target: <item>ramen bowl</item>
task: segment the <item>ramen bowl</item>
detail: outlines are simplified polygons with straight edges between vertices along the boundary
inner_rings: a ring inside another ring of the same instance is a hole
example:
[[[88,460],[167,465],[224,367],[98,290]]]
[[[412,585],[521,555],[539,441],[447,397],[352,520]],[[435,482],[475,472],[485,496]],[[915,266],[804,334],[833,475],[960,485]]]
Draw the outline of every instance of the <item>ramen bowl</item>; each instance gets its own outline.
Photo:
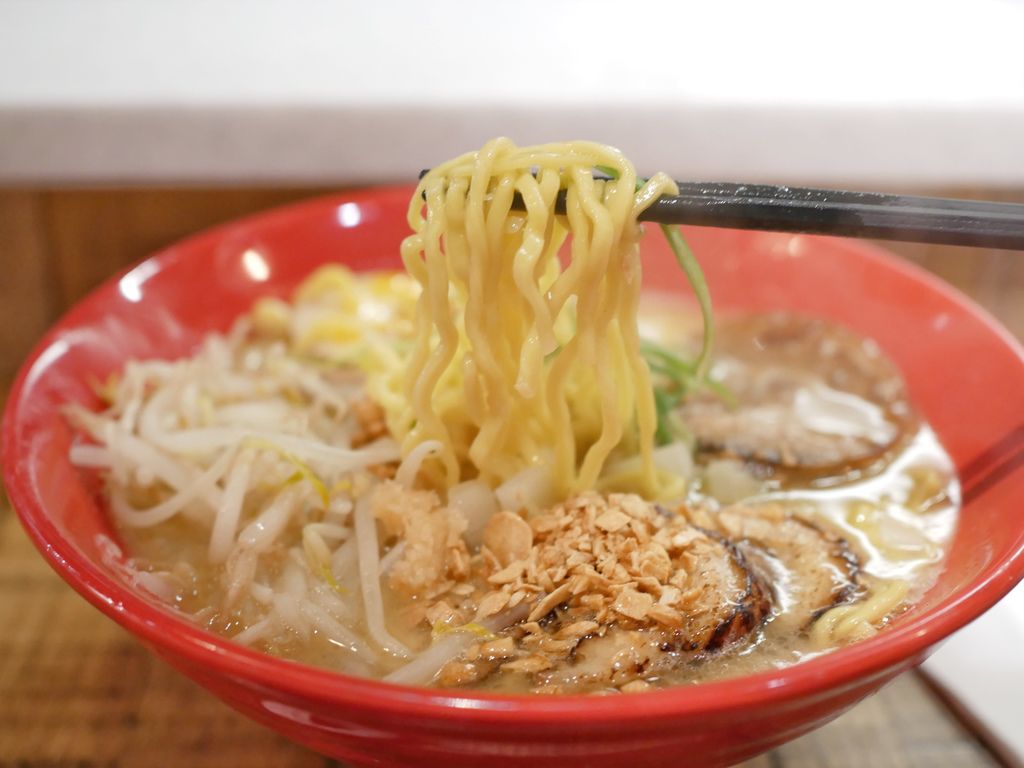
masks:
[[[706,229],[687,231],[720,311],[782,309],[829,317],[876,341],[903,371],[913,400],[956,462],[963,486],[964,507],[949,557],[937,581],[921,600],[875,637],[789,667],[721,681],[618,696],[503,696],[456,690],[409,688],[341,675],[255,652],[202,629],[122,579],[122,555],[101,542],[116,538],[94,477],[73,468],[67,456],[72,434],[60,411],[70,401],[98,405],[92,386],[133,358],[178,357],[191,352],[207,332],[224,330],[261,295],[286,296],[316,266],[337,260],[357,269],[396,268],[410,188],[404,186],[317,199],[231,223],[169,247],[94,291],[64,316],[35,348],[10,393],[3,428],[3,464],[7,492],[29,535],[53,568],[75,589],[171,665],[238,710],[299,743],[354,765],[395,766],[668,766],[729,764],[776,746],[828,721],[918,662],[939,642],[997,602],[1024,575],[1024,354],[1017,343],[980,309],[933,277],[865,244],[830,238]],[[690,300],[671,254],[657,236],[644,241],[645,282],[662,292],[676,285],[681,303]]]

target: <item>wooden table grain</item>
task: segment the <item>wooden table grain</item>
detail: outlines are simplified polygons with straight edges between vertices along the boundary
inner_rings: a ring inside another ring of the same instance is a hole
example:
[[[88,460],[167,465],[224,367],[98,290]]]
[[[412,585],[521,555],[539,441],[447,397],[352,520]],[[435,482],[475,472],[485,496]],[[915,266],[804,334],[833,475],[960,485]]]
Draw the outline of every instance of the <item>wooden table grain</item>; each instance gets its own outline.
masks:
[[[5,498],[0,493],[0,768],[134,768],[246,766],[250,768],[326,768],[340,765],[293,744],[241,716],[149,654],[132,637],[77,596],[47,566],[29,542]],[[75,199],[63,208],[50,198],[0,193],[0,256],[5,275],[13,249],[38,249],[43,263],[18,267],[26,282],[56,290],[33,298],[11,286],[0,286],[0,320],[18,320],[17,334],[8,323],[1,331],[12,338],[2,353],[25,353],[27,343],[61,308],[104,275],[182,233],[166,223],[166,213],[153,202],[156,192],[136,197],[104,192],[92,200]],[[974,732],[956,719],[915,673],[908,673],[828,726],[747,763],[747,768],[934,768],[951,767],[978,768],[1000,764]],[[1018,338],[1024,338],[1024,254],[900,244],[892,248],[960,287],[1003,321]],[[105,210],[113,196],[123,214],[126,200],[157,219],[147,230],[145,215],[134,222],[140,240],[105,250],[101,265],[84,264],[73,255],[77,248],[85,254],[107,235],[94,227],[96,206]],[[171,209],[190,228],[213,207],[225,217],[265,205],[268,197],[300,196],[300,192],[253,192],[228,194],[228,201],[204,191]],[[0,403],[13,366],[0,365]],[[56,234],[33,227],[38,222],[63,223]],[[1019,191],[1004,199],[1024,199]]]

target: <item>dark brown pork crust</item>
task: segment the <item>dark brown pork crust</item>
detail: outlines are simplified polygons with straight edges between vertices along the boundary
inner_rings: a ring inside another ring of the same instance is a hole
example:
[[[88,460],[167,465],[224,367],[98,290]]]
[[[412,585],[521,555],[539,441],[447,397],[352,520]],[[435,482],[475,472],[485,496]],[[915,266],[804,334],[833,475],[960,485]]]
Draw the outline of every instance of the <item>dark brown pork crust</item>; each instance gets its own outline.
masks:
[[[746,638],[761,626],[773,610],[773,590],[762,574],[757,572],[749,566],[743,554],[736,545],[715,531],[699,528],[705,534],[722,544],[732,559],[734,568],[740,572],[745,580],[745,592],[736,605],[731,615],[717,626],[710,639],[702,650],[715,651],[726,647]]]

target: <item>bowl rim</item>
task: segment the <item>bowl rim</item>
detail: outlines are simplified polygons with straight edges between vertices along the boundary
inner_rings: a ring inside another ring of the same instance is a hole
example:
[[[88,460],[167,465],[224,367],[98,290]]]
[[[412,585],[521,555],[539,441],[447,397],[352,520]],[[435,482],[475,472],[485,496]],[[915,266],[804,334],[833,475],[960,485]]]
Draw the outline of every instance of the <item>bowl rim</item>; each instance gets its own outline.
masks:
[[[215,242],[244,226],[296,223],[320,208],[347,202],[381,202],[397,196],[407,200],[411,185],[371,187],[317,196],[228,221],[171,244],[101,283],[64,313],[38,341],[22,365],[9,392],[4,414],[0,459],[9,501],[33,543],[56,573],[98,609],[136,635],[166,659],[167,652],[217,676],[229,675],[293,696],[349,708],[386,711],[440,720],[517,725],[585,722],[595,729],[607,723],[639,725],[687,715],[718,715],[790,701],[814,693],[834,693],[863,680],[880,678],[918,663],[935,644],[973,620],[999,600],[1024,577],[1024,525],[1018,533],[1008,558],[989,566],[969,584],[930,609],[897,624],[874,637],[784,668],[694,685],[681,685],[630,696],[627,708],[618,696],[501,694],[397,685],[297,663],[247,648],[205,630],[149,600],[97,566],[60,533],[33,492],[26,468],[17,460],[22,404],[34,367],[56,340],[116,288],[123,276],[142,266],[162,272],[207,242]],[[856,258],[867,259],[922,283],[977,319],[1024,363],[1024,347],[984,309],[936,276],[873,245],[856,242]],[[804,235],[812,241],[831,238]]]

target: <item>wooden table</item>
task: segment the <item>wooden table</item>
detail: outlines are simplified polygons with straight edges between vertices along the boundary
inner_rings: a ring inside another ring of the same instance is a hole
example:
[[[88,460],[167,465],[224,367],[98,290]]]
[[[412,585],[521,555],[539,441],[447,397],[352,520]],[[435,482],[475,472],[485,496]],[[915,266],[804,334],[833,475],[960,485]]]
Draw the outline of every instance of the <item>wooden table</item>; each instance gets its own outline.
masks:
[[[121,768],[173,766],[307,767],[340,765],[292,744],[241,716],[148,654],[125,632],[68,589],[34,551],[4,498],[0,495],[0,768]],[[746,764],[758,768],[794,768],[990,766],[999,764],[972,729],[961,724],[917,675],[908,673],[828,726]],[[930,268],[983,303],[1020,338],[1024,338],[1024,254],[899,245],[894,249]],[[50,237],[4,228],[4,206],[0,204],[0,244],[14,240],[27,249],[50,243],[51,263],[60,267],[69,250],[86,248],[74,236],[74,223],[103,239],[105,230],[95,228],[95,209],[117,193],[98,193],[100,201],[77,201],[62,213],[25,198],[7,199],[7,211],[58,217],[73,223]],[[123,234],[112,249],[98,250],[105,260],[98,266],[69,260],[55,283],[66,302],[127,259],[141,256],[156,244],[146,238],[169,240],[181,234],[166,226],[156,235],[137,224],[141,244],[123,245]],[[189,206],[180,204],[172,210],[190,229]],[[204,212],[210,208],[210,192],[197,193]],[[265,203],[266,195],[250,194],[253,209]],[[50,314],[62,303],[59,296],[49,298]],[[222,205],[231,216],[247,206]],[[0,375],[0,401],[5,378]]]

